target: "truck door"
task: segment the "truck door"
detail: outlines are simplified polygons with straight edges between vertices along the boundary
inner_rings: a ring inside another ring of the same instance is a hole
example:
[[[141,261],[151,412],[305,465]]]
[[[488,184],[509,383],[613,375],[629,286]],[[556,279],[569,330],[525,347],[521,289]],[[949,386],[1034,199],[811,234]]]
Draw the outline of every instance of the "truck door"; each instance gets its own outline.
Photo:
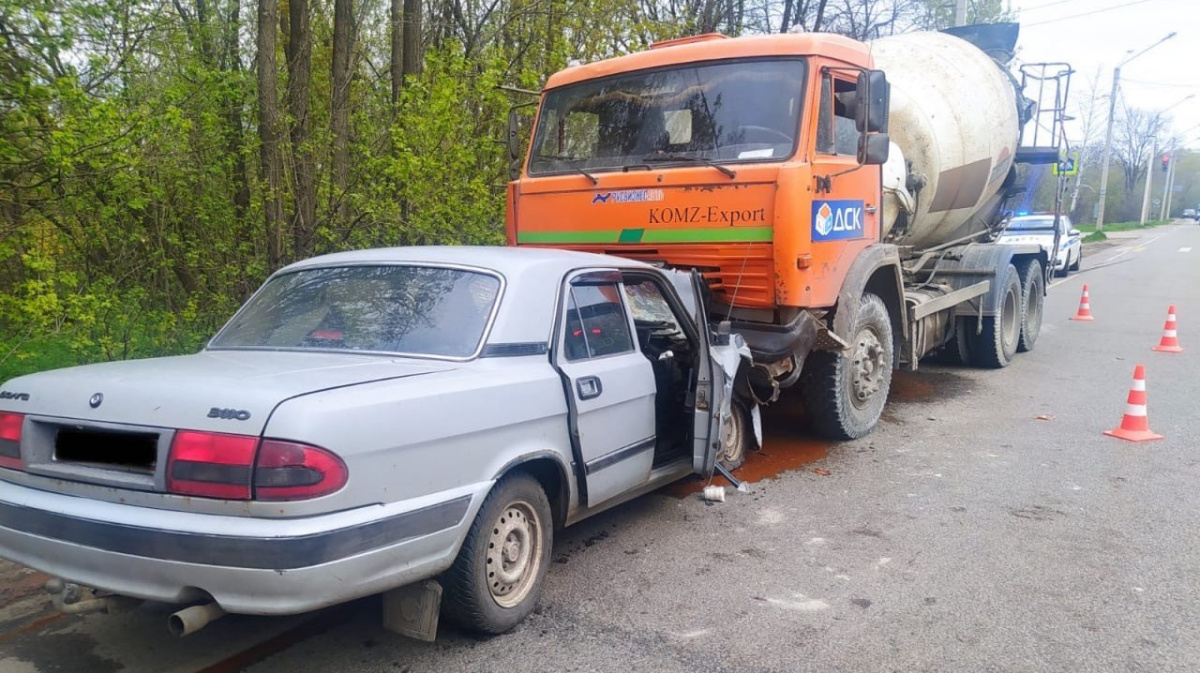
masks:
[[[623,300],[619,273],[615,271],[588,271],[571,276],[564,292],[555,359],[567,387],[571,429],[577,467],[584,475],[586,507],[593,507],[648,482],[652,467],[655,443],[655,379],[650,362],[639,352],[633,338],[632,321]]]

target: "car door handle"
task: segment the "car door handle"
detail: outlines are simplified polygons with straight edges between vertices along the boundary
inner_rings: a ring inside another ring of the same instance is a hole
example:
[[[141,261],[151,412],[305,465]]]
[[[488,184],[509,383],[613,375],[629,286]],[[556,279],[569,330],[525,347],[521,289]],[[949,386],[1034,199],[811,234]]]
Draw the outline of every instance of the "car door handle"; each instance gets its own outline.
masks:
[[[602,393],[602,384],[599,378],[594,376],[589,376],[578,379],[576,383],[577,391],[578,395],[581,400],[587,400],[599,397]]]

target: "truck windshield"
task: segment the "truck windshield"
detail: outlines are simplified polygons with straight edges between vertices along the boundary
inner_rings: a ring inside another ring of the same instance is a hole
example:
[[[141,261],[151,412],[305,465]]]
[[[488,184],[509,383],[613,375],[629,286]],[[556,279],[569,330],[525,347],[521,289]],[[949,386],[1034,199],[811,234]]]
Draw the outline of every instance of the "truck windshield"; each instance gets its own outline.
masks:
[[[476,354],[500,290],[500,280],[496,276],[455,268],[415,266],[352,266],[308,269],[273,277],[211,342],[209,349],[340,350],[465,358]]]
[[[705,160],[715,162],[778,161],[795,153],[806,68],[803,59],[759,59],[717,62],[636,72],[566,86],[549,91],[544,98],[528,171],[531,175],[619,169],[673,157],[683,161]]]

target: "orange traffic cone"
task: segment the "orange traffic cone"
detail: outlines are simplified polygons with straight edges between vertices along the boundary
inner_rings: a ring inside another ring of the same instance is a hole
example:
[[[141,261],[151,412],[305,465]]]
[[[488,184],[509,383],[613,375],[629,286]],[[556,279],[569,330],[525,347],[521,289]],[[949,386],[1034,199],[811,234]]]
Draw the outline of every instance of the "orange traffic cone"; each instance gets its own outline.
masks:
[[[1127,407],[1120,425],[1117,429],[1105,431],[1104,434],[1129,441],[1137,442],[1164,439],[1163,437],[1149,430],[1148,423],[1144,366],[1139,364],[1135,368],[1133,383],[1128,394]]]
[[[1088,286],[1084,284],[1080,304],[1077,313],[1071,320],[1076,321],[1093,321],[1094,319],[1090,311],[1089,290]]]
[[[1151,349],[1155,351],[1174,353],[1179,353],[1184,352],[1178,341],[1177,332],[1175,306],[1170,304],[1162,337],[1159,344]]]

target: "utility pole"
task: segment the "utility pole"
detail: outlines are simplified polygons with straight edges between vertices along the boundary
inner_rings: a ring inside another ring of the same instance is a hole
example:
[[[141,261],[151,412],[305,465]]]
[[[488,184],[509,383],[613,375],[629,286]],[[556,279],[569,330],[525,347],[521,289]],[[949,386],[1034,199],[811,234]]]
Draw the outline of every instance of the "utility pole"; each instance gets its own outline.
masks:
[[[1125,59],[1118,64],[1114,69],[1113,83],[1110,95],[1110,107],[1102,163],[1102,171],[1096,222],[1096,231],[1103,231],[1103,224],[1111,155],[1111,147],[1113,130],[1115,119],[1115,107],[1119,86],[1121,68],[1133,60],[1166,41],[1176,36],[1176,32],[1171,32],[1157,42]]]
[[[1171,216],[1170,211],[1170,206],[1177,161],[1176,148],[1171,148],[1167,177],[1165,182],[1160,214],[1160,220],[1169,220]]]
[[[966,25],[967,0],[956,0],[954,24],[956,26],[961,26]]]
[[[1139,223],[1142,227],[1146,224],[1149,214],[1151,192],[1152,178],[1154,171],[1154,160],[1158,150],[1157,145],[1157,137],[1151,139],[1151,146],[1147,164],[1146,180],[1144,194]]]

